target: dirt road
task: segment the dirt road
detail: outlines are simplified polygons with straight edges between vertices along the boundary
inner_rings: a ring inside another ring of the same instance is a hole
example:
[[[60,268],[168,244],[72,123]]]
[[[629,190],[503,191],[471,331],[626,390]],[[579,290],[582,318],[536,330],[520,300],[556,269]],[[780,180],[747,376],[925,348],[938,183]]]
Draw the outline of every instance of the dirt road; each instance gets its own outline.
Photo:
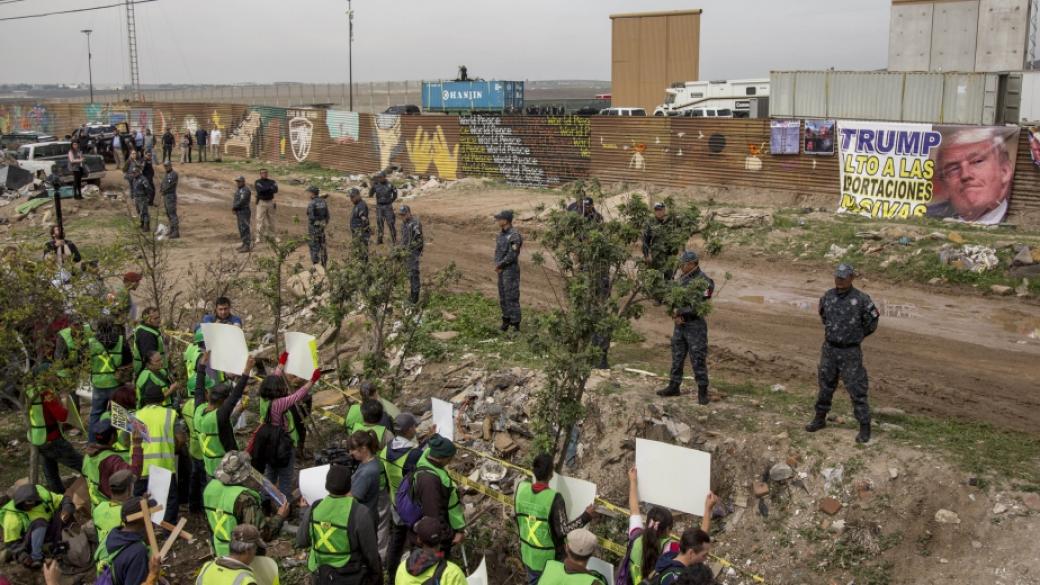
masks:
[[[893,405],[908,411],[991,422],[1002,427],[1036,433],[1040,427],[1040,307],[1011,298],[986,298],[867,280],[858,283],[884,311],[879,331],[863,345],[875,404]],[[713,367],[725,370],[728,377],[814,388],[822,329],[815,311],[816,300],[831,284],[830,274],[821,267],[781,264],[730,250],[704,261],[704,268],[722,287],[709,320]],[[520,217],[540,205],[554,205],[560,195],[539,191],[450,189],[431,192],[408,202],[425,226],[427,245],[422,265],[433,269],[454,261],[464,274],[459,288],[495,296],[496,288],[491,262],[496,228],[491,216],[500,209],[513,208]],[[178,165],[181,177],[181,261],[190,262],[208,259],[218,250],[238,246],[230,202],[234,172],[214,165]],[[523,254],[522,294],[524,306],[547,306],[556,302],[547,276],[528,261],[538,245],[529,238]],[[305,231],[306,185],[291,185],[283,179],[279,196],[279,226],[301,234]],[[672,325],[663,314],[651,310],[638,324],[654,362],[666,363]],[[339,256],[344,243],[350,201],[340,192],[329,199],[334,227],[330,228],[331,256]],[[521,231],[531,231],[533,224],[518,221]],[[733,278],[723,286],[723,275],[728,272]],[[119,185],[116,175],[110,172],[111,184]],[[806,413],[811,412],[811,400],[807,400]]]

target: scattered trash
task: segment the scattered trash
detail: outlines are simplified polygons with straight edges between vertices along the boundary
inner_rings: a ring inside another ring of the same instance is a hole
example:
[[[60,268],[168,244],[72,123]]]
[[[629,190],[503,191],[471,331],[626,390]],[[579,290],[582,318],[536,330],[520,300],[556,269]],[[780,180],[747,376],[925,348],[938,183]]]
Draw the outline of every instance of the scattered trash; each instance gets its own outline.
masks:
[[[826,253],[826,258],[832,260],[838,260],[845,256],[849,251],[852,247],[852,245],[842,247],[835,244],[831,244],[830,248],[827,254]]]

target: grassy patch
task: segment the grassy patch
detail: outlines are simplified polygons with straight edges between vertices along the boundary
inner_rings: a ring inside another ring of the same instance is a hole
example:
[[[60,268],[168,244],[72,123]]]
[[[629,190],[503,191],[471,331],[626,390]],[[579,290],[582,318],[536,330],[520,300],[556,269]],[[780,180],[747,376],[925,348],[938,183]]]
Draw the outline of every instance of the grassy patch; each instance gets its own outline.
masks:
[[[536,365],[539,358],[530,351],[525,339],[526,332],[503,334],[499,329],[501,322],[501,313],[497,302],[479,293],[439,293],[433,296],[424,322],[420,331],[421,338],[419,352],[429,356],[437,356],[442,358],[467,352],[476,352],[482,354],[496,354],[503,365],[515,363]],[[453,331],[459,334],[454,339],[444,342],[436,341],[431,334],[443,331]],[[531,310],[525,310],[527,317],[531,316]]]

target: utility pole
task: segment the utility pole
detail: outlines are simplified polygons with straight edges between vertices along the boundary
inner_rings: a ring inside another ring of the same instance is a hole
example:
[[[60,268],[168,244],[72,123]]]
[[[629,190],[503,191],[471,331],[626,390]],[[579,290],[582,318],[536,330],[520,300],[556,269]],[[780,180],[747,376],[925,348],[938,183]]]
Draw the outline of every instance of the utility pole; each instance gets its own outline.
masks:
[[[353,93],[352,58],[352,45],[354,38],[354,27],[353,23],[354,15],[352,8],[352,0],[347,0],[348,6],[347,14],[348,16],[348,70],[349,92],[349,110],[354,112]]]
[[[85,29],[80,31],[86,35],[88,50],[88,70],[90,94],[90,103],[94,104],[94,95],[92,77],[92,58],[90,38],[93,29]]]
[[[136,23],[134,6],[135,2],[132,0],[124,0],[126,9],[128,40],[129,63],[130,67],[131,87],[133,99],[137,101],[141,100],[136,32]]]

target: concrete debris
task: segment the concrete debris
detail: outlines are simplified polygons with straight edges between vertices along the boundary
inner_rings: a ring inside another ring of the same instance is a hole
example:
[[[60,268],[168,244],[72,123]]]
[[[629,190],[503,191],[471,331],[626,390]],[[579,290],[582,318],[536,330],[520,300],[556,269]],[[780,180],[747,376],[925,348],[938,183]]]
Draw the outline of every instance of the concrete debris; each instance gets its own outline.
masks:
[[[890,480],[894,480],[898,478],[900,473],[898,468],[892,467],[891,466],[888,470]]]
[[[1040,494],[1033,492],[1024,494],[1022,498],[1023,504],[1028,508],[1035,511],[1040,511]]]
[[[1004,504],[997,502],[992,509],[992,513],[995,515],[999,515],[1003,514],[1008,511],[1008,507]]]
[[[835,244],[831,244],[830,248],[827,254],[826,253],[826,258],[830,260],[839,260],[845,256],[849,252],[852,247],[851,245],[843,247],[839,246]]]
[[[900,432],[905,431],[905,428],[900,425],[886,422],[879,423],[879,427],[882,431],[889,432]]]
[[[981,245],[966,245],[959,248],[951,244],[945,244],[938,252],[939,259],[942,264],[954,267],[959,270],[964,270],[981,273],[997,268],[999,264],[999,260],[994,249],[990,247]]]
[[[893,407],[880,407],[873,410],[874,414],[882,416],[893,417],[898,417],[905,416],[906,412],[901,409]]]
[[[771,391],[774,392],[782,392],[786,391],[786,387],[784,385],[780,384],[775,384],[771,386]]]
[[[759,481],[755,481],[752,485],[752,492],[754,496],[760,498],[765,496],[769,494],[769,487],[766,483]]]
[[[843,481],[844,467],[839,465],[835,467],[822,469],[821,472],[825,482],[825,490],[830,491],[833,486],[841,484]]]
[[[786,463],[777,463],[770,468],[769,475],[771,481],[778,482],[786,481],[794,476],[794,471],[791,466]]]
[[[1015,294],[1015,289],[1009,286],[1001,285],[991,285],[990,290],[993,294],[1000,296],[1010,296]]]
[[[934,516],[935,521],[941,524],[960,524],[961,520],[957,514],[949,510],[943,509],[939,509]]]
[[[721,208],[709,211],[705,216],[706,221],[720,224],[730,229],[749,228],[772,225],[773,221],[773,217],[771,213],[767,211],[754,209],[737,209]]]
[[[508,456],[514,453],[519,449],[519,445],[516,444],[508,432],[496,433],[494,440],[494,444],[495,448],[500,454]]]
[[[1012,261],[1012,267],[1023,266],[1028,266],[1036,263],[1034,256],[1034,252],[1027,246],[1021,246]]]
[[[459,336],[459,332],[455,331],[439,331],[431,334],[431,337],[439,341],[444,342],[450,341],[454,339]]]
[[[818,503],[818,507],[821,512],[831,516],[836,515],[843,507],[841,502],[837,499],[833,497],[824,497]]]

